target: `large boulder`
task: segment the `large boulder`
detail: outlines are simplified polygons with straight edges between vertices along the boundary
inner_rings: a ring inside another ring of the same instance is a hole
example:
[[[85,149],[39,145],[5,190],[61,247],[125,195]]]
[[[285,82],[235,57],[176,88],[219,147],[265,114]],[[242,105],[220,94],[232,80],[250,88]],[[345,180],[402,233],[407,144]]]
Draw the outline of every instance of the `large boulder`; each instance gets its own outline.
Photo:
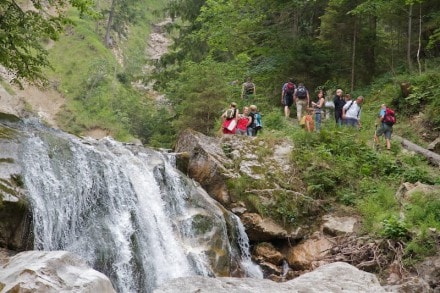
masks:
[[[218,293],[271,293],[275,292],[280,293],[286,292],[293,293],[305,292],[310,293],[320,293],[324,292],[329,293],[335,292],[354,293],[380,293],[385,291],[380,285],[375,275],[360,270],[346,263],[338,262],[322,266],[312,272],[303,275],[293,280],[283,283],[278,283],[265,279],[261,280],[253,279],[223,278],[194,277],[173,279],[166,284],[153,291],[155,293],[195,292]]]
[[[290,154],[293,147],[292,143],[286,139],[278,141],[274,141],[272,146],[267,142],[254,137],[235,135],[226,135],[220,138],[209,137],[193,130],[188,129],[180,133],[174,150],[178,153],[184,153],[185,164],[178,162],[178,166],[184,166],[182,171],[200,183],[203,188],[214,198],[223,204],[228,205],[235,200],[231,196],[227,184],[228,179],[248,178],[252,180],[258,180],[258,188],[255,186],[255,192],[249,190],[249,194],[254,194],[261,197],[269,197],[273,190],[288,190],[298,192],[298,197],[305,189],[304,184],[294,176],[286,178],[285,174],[295,174],[294,166],[290,159]]]
[[[93,293],[97,292],[104,293],[111,293],[116,292],[113,287],[109,279],[103,274],[91,268],[83,261],[73,254],[65,251],[55,251],[51,252],[45,251],[26,251],[18,254],[10,258],[0,269],[0,292],[7,292],[40,293],[70,292]]]
[[[308,239],[288,249],[287,254],[287,261],[291,268],[298,270],[307,270],[311,268],[313,264],[318,262],[327,255],[329,254],[330,250],[334,244],[323,235],[318,232],[313,235]]]
[[[280,239],[298,239],[302,238],[305,234],[305,230],[300,227],[293,229],[293,231],[288,231],[279,225],[269,218],[262,218],[259,214],[253,213],[244,213],[241,217],[244,226],[245,226],[248,237],[251,241],[264,241]]]

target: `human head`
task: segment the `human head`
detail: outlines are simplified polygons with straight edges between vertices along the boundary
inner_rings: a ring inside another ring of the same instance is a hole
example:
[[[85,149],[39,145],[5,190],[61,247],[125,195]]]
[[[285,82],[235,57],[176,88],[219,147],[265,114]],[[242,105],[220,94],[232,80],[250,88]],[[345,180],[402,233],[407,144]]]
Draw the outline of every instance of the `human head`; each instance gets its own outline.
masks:
[[[252,80],[252,79],[249,75],[246,79],[247,82],[251,82]]]
[[[234,102],[233,101],[230,105],[230,107],[235,108],[236,108],[237,104]]]
[[[382,104],[381,107],[381,109],[386,109],[386,104]]]
[[[289,80],[288,81],[293,83],[294,81],[294,79],[293,78],[289,78]]]
[[[350,94],[346,94],[345,96],[345,100],[348,101],[350,101],[352,98]]]
[[[304,83],[299,83],[298,86],[304,86]]]
[[[244,108],[243,106],[243,114],[247,114],[249,111],[249,107],[245,106]]]
[[[319,97],[324,95],[324,91],[322,89],[318,91],[318,95]]]
[[[363,103],[364,99],[364,97],[362,96],[358,96],[356,100],[356,102],[358,105]]]
[[[250,111],[255,112],[257,111],[257,106],[255,105],[250,105],[249,107]]]
[[[343,91],[341,90],[343,89],[337,89],[336,91],[336,95],[341,96],[342,96]]]

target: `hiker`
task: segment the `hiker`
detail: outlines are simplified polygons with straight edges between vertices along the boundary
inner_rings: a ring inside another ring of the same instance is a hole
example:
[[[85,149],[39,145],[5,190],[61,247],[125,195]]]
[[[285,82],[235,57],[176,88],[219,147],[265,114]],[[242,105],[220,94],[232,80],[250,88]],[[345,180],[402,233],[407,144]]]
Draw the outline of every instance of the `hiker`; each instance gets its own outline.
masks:
[[[296,105],[297,111],[297,116],[298,122],[300,122],[302,116],[306,111],[309,106],[310,102],[310,98],[309,93],[307,89],[304,85],[303,83],[299,83],[298,86],[295,91],[294,96],[294,100]]]
[[[376,130],[374,136],[374,140],[377,146],[379,143],[379,137],[383,135],[385,136],[386,144],[386,149],[389,150],[391,149],[391,136],[393,132],[393,126],[395,122],[394,111],[390,109],[384,104],[382,104],[380,109],[379,116],[380,127],[381,128],[377,129],[378,124],[376,121]]]
[[[287,83],[284,83],[282,87],[281,102],[284,107],[284,114],[286,119],[290,117],[290,113],[291,111],[290,109],[293,104],[294,99],[293,98],[296,87],[294,83],[294,82],[293,78],[290,78]]]
[[[331,92],[331,91],[325,94],[324,112],[325,120],[329,120],[333,115],[334,117],[334,110],[335,106],[333,101],[330,96]]]
[[[223,120],[222,127],[223,134],[235,134],[236,130],[237,118],[239,113],[236,103],[235,104],[234,102],[230,104],[230,108],[225,111],[221,116]]]
[[[251,77],[247,77],[246,81],[242,84],[242,88],[241,97],[243,100],[244,98],[249,99],[253,98],[253,97],[256,93],[256,89],[255,85],[252,81],[252,79]]]
[[[236,130],[236,134],[245,135],[247,135],[247,128],[251,123],[251,118],[249,115],[249,109],[246,105],[243,109],[243,113],[241,114],[239,114],[238,119]]]
[[[260,113],[258,111],[257,106],[253,105],[250,105],[249,108],[250,111],[249,115],[251,118],[250,124],[248,125],[247,130],[247,135],[250,136],[256,136],[259,130],[262,128],[261,117]]]
[[[317,132],[319,132],[321,128],[322,114],[322,109],[324,106],[325,100],[324,95],[324,91],[319,89],[318,94],[317,102],[312,101],[312,107],[314,108],[315,120],[315,127]]]
[[[302,117],[300,122],[300,126],[304,128],[307,132],[313,132],[315,128],[314,120],[313,118],[314,108],[307,108],[307,114]]]
[[[348,103],[352,103],[352,98],[351,94],[347,94],[349,93],[345,94],[344,99],[345,103],[344,105]],[[343,110],[342,115],[342,124],[345,125],[346,123],[344,114],[345,114]]]
[[[341,90],[343,89],[337,89],[336,91],[336,95],[334,96],[333,101],[335,109],[335,121],[337,125],[341,126],[343,118],[342,117],[342,111],[344,104],[345,106],[345,101],[342,96],[343,91]]]
[[[344,120],[344,124],[348,126],[355,127],[359,129],[361,128],[360,118],[361,110],[361,106],[363,102],[364,98],[363,96],[360,96],[355,100],[350,101],[344,105],[342,111],[343,111],[342,116]]]

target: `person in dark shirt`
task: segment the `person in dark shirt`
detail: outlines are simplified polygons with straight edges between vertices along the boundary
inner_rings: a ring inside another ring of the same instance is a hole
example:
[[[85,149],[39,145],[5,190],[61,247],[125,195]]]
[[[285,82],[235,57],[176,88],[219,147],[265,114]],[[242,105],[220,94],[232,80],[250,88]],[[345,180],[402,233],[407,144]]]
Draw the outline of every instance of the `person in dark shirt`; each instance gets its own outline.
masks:
[[[341,126],[343,121],[343,117],[342,116],[343,112],[343,108],[345,104],[345,100],[342,95],[343,93],[342,89],[337,89],[336,91],[336,95],[335,95],[333,100],[335,107],[335,121],[337,125]]]

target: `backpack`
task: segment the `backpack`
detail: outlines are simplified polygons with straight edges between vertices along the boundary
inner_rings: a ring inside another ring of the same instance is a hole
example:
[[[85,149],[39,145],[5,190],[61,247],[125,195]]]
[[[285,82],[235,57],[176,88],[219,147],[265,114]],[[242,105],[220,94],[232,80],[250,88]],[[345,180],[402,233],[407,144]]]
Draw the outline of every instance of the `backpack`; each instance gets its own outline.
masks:
[[[257,112],[256,114],[255,112],[255,126],[254,128],[258,130],[262,129],[263,125],[262,127],[261,115]]]
[[[246,82],[244,86],[245,92],[248,95],[254,94],[254,84],[251,82]]]
[[[235,112],[236,110],[234,109],[228,109],[226,112],[226,119],[229,120],[235,118],[236,114],[235,116],[236,112]]]
[[[394,125],[396,122],[395,114],[394,110],[391,109],[387,107],[385,111],[385,114],[382,122],[390,126]]]
[[[285,94],[289,95],[293,95],[295,90],[295,86],[292,82],[288,82],[286,85],[285,90]]]
[[[303,99],[307,97],[307,89],[303,86],[299,86],[297,89],[297,90],[296,94],[298,98]]]

